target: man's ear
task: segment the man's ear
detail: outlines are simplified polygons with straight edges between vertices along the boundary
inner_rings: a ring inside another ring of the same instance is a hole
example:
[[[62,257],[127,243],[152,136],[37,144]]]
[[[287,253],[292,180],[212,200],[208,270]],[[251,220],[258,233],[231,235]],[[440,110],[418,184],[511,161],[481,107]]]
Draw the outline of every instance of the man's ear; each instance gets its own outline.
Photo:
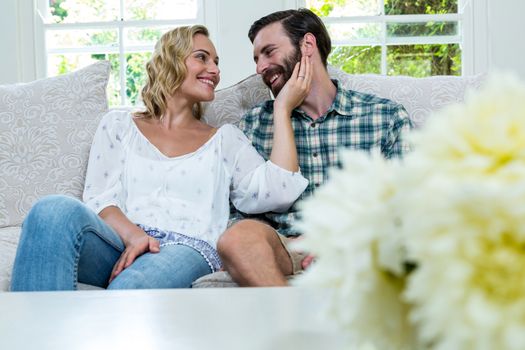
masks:
[[[305,55],[311,57],[317,48],[317,44],[315,36],[312,33],[308,32],[303,37],[303,39],[301,43],[301,51],[302,55]]]

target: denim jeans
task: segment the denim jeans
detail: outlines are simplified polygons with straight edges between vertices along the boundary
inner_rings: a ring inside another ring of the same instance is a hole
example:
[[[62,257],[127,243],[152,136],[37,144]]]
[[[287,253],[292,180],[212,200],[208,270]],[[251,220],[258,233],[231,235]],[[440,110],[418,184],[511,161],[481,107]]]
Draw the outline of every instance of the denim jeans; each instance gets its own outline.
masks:
[[[39,200],[30,211],[24,222],[12,273],[11,291],[75,290],[79,282],[110,289],[179,288],[191,287],[191,283],[198,278],[212,271],[205,259],[195,249],[182,245],[170,245],[161,247],[160,253],[146,253],[137,258],[134,263],[123,271],[108,286],[108,281],[114,265],[125,248],[122,241],[116,232],[103,221],[100,217],[78,200],[60,195],[52,195]]]

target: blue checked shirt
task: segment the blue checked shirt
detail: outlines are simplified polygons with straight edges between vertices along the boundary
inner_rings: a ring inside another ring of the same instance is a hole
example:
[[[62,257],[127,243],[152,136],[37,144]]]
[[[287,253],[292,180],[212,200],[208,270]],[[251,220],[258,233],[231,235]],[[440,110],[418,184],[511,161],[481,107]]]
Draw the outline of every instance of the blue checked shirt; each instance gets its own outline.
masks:
[[[386,159],[400,157],[410,149],[409,144],[401,137],[412,128],[412,124],[406,111],[403,106],[390,100],[381,98],[374,95],[348,90],[343,90],[337,80],[332,80],[337,87],[337,94],[326,114],[314,120],[301,110],[295,109],[291,117],[297,148],[300,169],[303,176],[309,180],[309,185],[298,200],[311,196],[317,188],[327,181],[330,168],[341,166],[339,152],[340,148],[345,148],[369,151],[378,147]],[[273,135],[273,101],[267,101],[250,110],[241,121],[239,127],[252,142],[257,151],[267,160],[271,156]],[[268,212],[255,217],[265,221],[284,235],[289,236],[301,234],[292,226],[298,217],[297,202],[285,213]],[[234,211],[231,219],[235,221],[242,218],[254,217]]]

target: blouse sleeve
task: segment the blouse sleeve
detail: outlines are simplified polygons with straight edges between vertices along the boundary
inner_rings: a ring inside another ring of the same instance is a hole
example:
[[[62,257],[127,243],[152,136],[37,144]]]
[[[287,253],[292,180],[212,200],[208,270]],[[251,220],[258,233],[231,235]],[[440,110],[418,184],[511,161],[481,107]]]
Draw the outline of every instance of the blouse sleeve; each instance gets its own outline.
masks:
[[[123,138],[132,121],[129,113],[121,111],[111,111],[103,117],[96,131],[90,151],[83,197],[85,204],[98,214],[100,211],[109,206],[116,206],[123,209],[124,197],[122,182],[122,174],[125,161],[125,151],[123,145]]]
[[[258,153],[244,134],[239,129],[232,125],[226,125],[222,127],[226,129],[223,135],[223,146],[226,156],[225,161],[228,165],[232,176],[230,198],[235,207],[242,212],[249,214],[254,214],[272,211],[277,212],[283,212],[289,209],[308,185],[308,181],[298,172],[288,171],[269,161],[265,161],[262,156]]]

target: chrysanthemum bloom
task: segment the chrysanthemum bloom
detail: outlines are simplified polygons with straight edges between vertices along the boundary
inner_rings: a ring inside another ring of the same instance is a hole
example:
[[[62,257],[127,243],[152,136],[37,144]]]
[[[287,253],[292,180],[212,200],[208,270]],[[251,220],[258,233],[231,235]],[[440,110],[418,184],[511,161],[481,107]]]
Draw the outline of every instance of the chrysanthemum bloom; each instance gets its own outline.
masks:
[[[354,151],[348,151],[342,155],[344,168],[333,173],[329,182],[310,199],[304,203],[302,213],[304,220],[299,226],[305,234],[300,244],[300,248],[312,253],[317,257],[315,263],[295,282],[300,285],[320,286],[327,288],[332,292],[327,312],[347,334],[352,347],[356,349],[360,346],[367,344],[378,349],[406,349],[413,336],[408,326],[407,305],[401,301],[401,293],[404,287],[404,278],[395,275],[402,275],[402,266],[403,259],[397,227],[396,186],[394,175],[399,165],[395,163],[387,163],[378,152],[371,155]]]
[[[417,262],[417,269],[410,275],[406,295],[409,301],[414,304],[412,318],[420,328],[420,335],[423,342],[435,349],[525,349],[525,106],[525,86],[512,78],[491,78],[480,92],[467,96],[465,104],[455,105],[433,116],[421,131],[415,135],[415,151],[405,159],[405,166],[400,173],[400,191],[405,193],[400,204],[404,235],[410,258]]]

